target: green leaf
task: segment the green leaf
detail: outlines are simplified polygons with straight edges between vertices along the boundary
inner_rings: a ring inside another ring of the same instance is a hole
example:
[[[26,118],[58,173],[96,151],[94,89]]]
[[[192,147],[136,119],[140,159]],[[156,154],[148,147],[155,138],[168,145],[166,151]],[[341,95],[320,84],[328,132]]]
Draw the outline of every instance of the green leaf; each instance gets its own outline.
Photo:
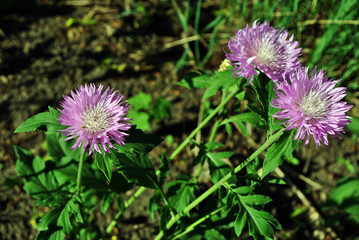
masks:
[[[250,220],[248,221],[249,233],[252,236],[256,239],[256,238],[259,234],[265,237],[272,238],[274,234],[274,231],[271,225],[271,224],[275,226],[278,230],[282,229],[280,224],[270,213],[263,211],[258,210],[248,206],[244,205],[250,217]]]
[[[144,131],[151,131],[151,124],[150,119],[151,117],[149,113],[140,111],[130,111],[128,115],[129,118],[132,119],[131,123],[138,126],[136,127]]]
[[[171,181],[166,187],[168,188],[167,197],[168,195],[168,200],[170,204],[177,212],[181,212],[189,203],[195,199],[195,195],[194,192],[196,187],[193,183],[189,182],[186,180],[174,180],[176,181]]]
[[[210,151],[216,150],[221,147],[225,145],[224,144],[216,142],[209,142],[204,145],[208,153]]]
[[[60,191],[59,186],[54,177],[53,172],[48,170],[54,167],[52,166],[47,167],[44,160],[40,157],[37,156],[35,157],[28,151],[18,147],[14,146],[15,153],[17,157],[16,168],[18,175],[24,178],[24,190],[34,198],[39,206],[46,206],[53,205],[60,201],[57,191]]]
[[[131,154],[135,152],[138,153],[147,153],[149,152],[155,147],[163,141],[159,138],[151,134],[146,134],[141,130],[137,129],[134,127],[128,131],[129,136],[127,136],[125,141],[125,145],[115,145],[117,149],[118,152],[123,153],[131,153]]]
[[[336,208],[337,209],[346,212],[350,219],[354,220],[357,223],[359,223],[359,179],[352,177],[344,177],[338,181],[337,186],[331,191],[323,208],[324,209]]]
[[[153,107],[150,112],[151,116],[153,116],[157,121],[158,122],[162,121],[162,120],[170,117],[171,115],[171,102],[167,100],[162,98],[157,98],[156,101],[155,105]]]
[[[240,212],[239,210],[234,223],[235,234],[236,234],[238,238],[241,234],[246,222],[247,222],[247,214],[243,207],[240,207]]]
[[[57,110],[53,109],[49,106],[49,112],[43,112],[36,115],[28,119],[24,122],[18,126],[14,132],[16,133],[33,131],[38,129],[45,130],[47,129],[46,133],[49,134],[53,134],[58,133],[58,129],[62,129],[66,128],[57,122],[58,119]]]
[[[152,219],[154,219],[156,211],[161,208],[161,204],[160,204],[162,200],[162,196],[161,196],[160,192],[156,192],[156,194],[149,199],[148,206],[148,210],[150,215]]]
[[[133,97],[129,98],[129,102],[131,106],[131,108],[138,111],[139,110],[149,110],[149,109],[151,105],[152,97],[150,94],[146,94],[142,92],[140,92],[140,93]]]
[[[241,122],[247,122],[251,124],[255,127],[260,125],[264,125],[265,124],[260,117],[256,113],[252,112],[248,112],[236,115],[224,120],[220,125],[223,125],[227,123],[240,121]]]
[[[359,118],[356,118],[354,117],[350,119],[351,123],[348,124],[348,126],[349,130],[358,136],[359,136]]]
[[[165,231],[166,229],[166,225],[171,218],[170,209],[167,205],[166,205],[162,207],[160,211],[160,230]]]
[[[204,235],[204,239],[209,240],[226,240],[227,238],[217,230],[213,228],[209,229],[206,229]]]
[[[250,205],[264,205],[272,201],[273,200],[269,197],[264,195],[258,195],[254,194],[254,195],[241,196],[240,198],[241,202]]]
[[[228,191],[227,194],[225,202],[226,206],[225,204],[225,210],[229,210],[234,204],[233,197],[234,199],[234,194],[232,192]]]
[[[109,207],[113,204],[115,196],[115,193],[113,192],[105,192],[102,194],[101,201],[101,210],[103,214],[107,214],[106,213]],[[118,184],[120,184],[119,182]]]
[[[143,154],[128,154],[118,153],[114,151],[112,153],[112,158],[117,168],[119,173],[120,173],[127,179],[129,183],[132,183],[141,186],[157,189],[159,188],[159,183],[156,175],[155,170],[147,154],[141,153]]]
[[[40,219],[40,223],[38,224],[38,228],[40,237],[51,235],[59,230],[63,230],[69,238],[74,234],[73,228],[80,223],[83,223],[83,219],[80,211],[77,197],[72,198],[68,198],[64,199],[65,203],[58,206],[54,208],[49,212],[42,218]],[[41,239],[43,238],[38,238]]]
[[[58,134],[47,134],[46,137],[46,149],[48,153],[54,161],[59,161],[62,157],[66,156],[65,155],[60,144],[61,139],[60,141],[58,138]]]
[[[164,154],[163,154],[161,158],[161,165],[159,169],[160,173],[159,180],[159,185],[162,186],[167,178],[169,173],[169,171],[168,160]]]
[[[238,83],[238,82],[243,80],[243,78],[237,78],[232,76],[233,71],[232,73],[231,69],[226,71],[216,71],[213,77],[212,76],[210,87],[209,85],[207,89],[203,95],[202,99],[204,100],[216,94],[218,90],[224,89],[228,89]]]
[[[208,161],[210,170],[211,177],[211,181],[215,183],[217,182],[226,175],[232,171],[232,169],[228,164],[221,160],[225,158],[230,158],[233,154],[233,152],[223,152],[213,153],[209,152],[208,154],[207,152],[207,156],[210,161]]]
[[[95,160],[99,169],[103,172],[106,178],[110,183],[111,181],[113,166],[113,161],[110,155],[112,154],[104,153],[102,154],[96,151],[95,152]]]
[[[263,164],[263,171],[261,177],[262,179],[268,174],[277,168],[283,161],[283,155],[289,157],[292,153],[294,150],[295,144],[293,139],[295,132],[294,130],[290,131],[287,131],[270,147],[265,155],[265,158]]]
[[[191,72],[187,74],[183,77],[183,78],[178,84],[182,86],[190,89],[201,88],[205,88],[211,85],[211,77],[205,74],[201,74],[196,72]]]
[[[250,192],[254,190],[254,187],[252,186],[240,186],[242,187],[238,187],[234,189],[233,188],[233,192],[234,192],[241,195],[250,193]]]

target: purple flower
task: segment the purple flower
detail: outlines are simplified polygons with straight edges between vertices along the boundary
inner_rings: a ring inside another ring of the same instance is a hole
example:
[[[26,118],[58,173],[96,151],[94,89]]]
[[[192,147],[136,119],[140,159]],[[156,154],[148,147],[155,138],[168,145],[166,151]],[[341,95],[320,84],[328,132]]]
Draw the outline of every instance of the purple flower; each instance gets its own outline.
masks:
[[[93,153],[93,149],[100,153],[101,153],[99,143],[104,151],[109,152],[109,148],[116,148],[111,142],[110,139],[111,137],[117,145],[124,145],[125,136],[129,134],[123,132],[130,128],[131,124],[125,121],[131,120],[126,117],[129,107],[127,101],[120,102],[124,96],[111,89],[108,87],[102,94],[103,85],[101,85],[96,89],[95,84],[89,84],[91,85],[80,86],[75,92],[71,91],[71,96],[64,96],[64,100],[61,103],[62,110],[58,109],[61,113],[58,122],[68,128],[61,130],[66,138],[64,140],[72,139],[78,137],[75,143],[72,147],[73,149],[83,147],[84,153],[89,144],[89,154]]]
[[[335,87],[339,80],[328,79],[323,70],[316,74],[316,67],[315,67],[310,78],[308,75],[308,68],[299,68],[290,74],[289,79],[278,84],[274,89],[278,97],[273,99],[272,106],[281,110],[272,116],[281,119],[287,119],[283,124],[287,126],[287,130],[298,128],[294,139],[304,140],[307,145],[311,134],[313,137],[316,145],[321,145],[321,142],[328,146],[328,134],[336,136],[344,132],[343,128],[350,122],[349,117],[345,115],[352,107],[345,102],[340,100],[346,95],[346,88],[342,87]]]
[[[257,74],[255,67],[256,67],[274,81],[282,81],[292,71],[302,65],[297,59],[301,52],[301,48],[297,48],[299,44],[297,41],[293,41],[293,34],[287,41],[288,31],[272,28],[266,21],[262,24],[258,24],[256,19],[252,27],[247,26],[243,29],[239,29],[235,34],[235,38],[233,38],[229,41],[228,46],[232,53],[226,53],[227,59],[233,62],[235,66],[235,75],[249,79],[252,85],[253,76]]]

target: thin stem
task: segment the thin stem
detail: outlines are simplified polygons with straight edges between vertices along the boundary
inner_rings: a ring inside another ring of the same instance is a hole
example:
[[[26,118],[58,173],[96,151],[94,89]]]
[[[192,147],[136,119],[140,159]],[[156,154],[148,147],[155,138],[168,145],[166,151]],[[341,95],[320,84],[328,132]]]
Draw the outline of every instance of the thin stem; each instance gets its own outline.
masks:
[[[125,206],[121,209],[120,210],[116,215],[114,219],[113,219],[109,225],[106,230],[106,235],[110,234],[112,230],[116,224],[122,214],[124,210],[134,202],[142,193],[146,188],[142,187],[140,187],[129,200],[125,202]]]
[[[183,149],[200,130],[219,112],[223,109],[226,104],[237,94],[241,87],[237,86],[236,86],[228,96],[222,99],[221,103],[198,125],[196,129],[194,129],[192,133],[177,147],[171,155],[168,160],[170,161],[174,159]],[[139,196],[140,196],[145,189],[145,187],[140,187],[135,193],[127,202],[125,205],[124,209],[125,209]],[[112,230],[119,218],[122,214],[124,210],[120,210],[110,224],[106,230],[106,233],[109,234]],[[159,171],[155,172],[158,176]],[[170,219],[174,221],[175,218]]]
[[[218,128],[220,123],[220,120],[216,120],[212,129],[211,135],[210,135],[208,143],[209,142],[213,142]],[[205,160],[202,160],[200,164],[199,168],[196,175],[196,179],[198,182],[198,180],[203,169],[204,163],[205,165]]]
[[[211,212],[199,219],[186,228],[186,230],[178,235],[176,235],[173,239],[173,240],[177,239],[194,230],[196,226],[200,224],[211,217],[224,209],[225,208],[224,206]]]
[[[169,158],[169,160],[173,160],[182,150],[190,141],[196,134],[199,130],[200,130],[225,106],[234,95],[236,95],[239,90],[239,87],[236,87],[217,107],[217,108],[212,111],[197,127],[180,145],[171,155]]]
[[[78,194],[79,197],[80,195],[81,179],[83,167],[84,159],[84,153],[82,150],[81,153],[80,157],[78,170],[77,177],[77,181],[76,190]]]
[[[172,219],[167,223],[166,228],[167,229],[171,228],[176,221],[182,216],[183,216],[195,207],[219,188],[229,179],[243,168],[265,150],[273,143],[283,134],[284,130],[285,129],[282,129],[273,135],[260,147],[248,158],[240,164],[230,173],[229,173],[221,179],[205,192],[196,199],[190,204],[180,213],[176,215],[174,219]],[[160,231],[155,240],[160,240],[164,236],[164,232]]]

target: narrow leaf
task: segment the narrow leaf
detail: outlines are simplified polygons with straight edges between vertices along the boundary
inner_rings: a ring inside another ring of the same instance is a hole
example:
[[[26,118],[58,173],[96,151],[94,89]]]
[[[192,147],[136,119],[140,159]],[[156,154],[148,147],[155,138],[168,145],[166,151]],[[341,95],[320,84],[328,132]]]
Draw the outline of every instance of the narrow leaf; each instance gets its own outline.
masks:
[[[250,205],[264,205],[272,201],[273,200],[269,197],[264,195],[259,195],[253,194],[255,195],[240,196],[240,201],[243,203]]]
[[[234,224],[235,234],[236,234],[238,238],[241,234],[246,222],[247,222],[247,214],[243,207],[240,207],[240,210],[237,215]]]
[[[56,115],[56,110],[52,109],[51,112],[43,112],[36,115],[28,119],[17,127],[15,131],[15,133],[33,131],[38,129],[45,130],[47,129],[47,133],[57,133],[58,128],[59,129],[63,129],[64,128],[61,124],[57,123],[58,118]]]
[[[104,154],[98,153],[96,150],[95,155],[95,160],[99,169],[103,172],[106,178],[110,183],[111,181],[113,166],[113,161],[110,155],[111,154]]]
[[[270,147],[265,155],[265,158],[263,164],[263,170],[261,178],[263,179],[265,176],[277,168],[283,161],[283,155],[291,154],[294,150],[293,145],[293,139],[294,131],[289,131],[291,132],[286,132]]]

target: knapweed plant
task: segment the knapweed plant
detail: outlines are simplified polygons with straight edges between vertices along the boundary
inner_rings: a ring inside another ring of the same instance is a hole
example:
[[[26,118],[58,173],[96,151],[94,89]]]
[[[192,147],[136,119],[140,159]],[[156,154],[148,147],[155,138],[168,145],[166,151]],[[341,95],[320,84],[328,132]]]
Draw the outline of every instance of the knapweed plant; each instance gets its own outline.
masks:
[[[229,41],[225,59],[219,69],[212,74],[190,73],[178,84],[191,89],[198,88],[205,89],[202,100],[210,108],[202,112],[203,120],[169,156],[163,154],[157,158],[161,163],[159,167],[154,167],[154,156],[148,154],[163,141],[154,135],[144,133],[133,125],[128,115],[132,107],[119,92],[110,88],[104,90],[102,85],[89,84],[79,87],[63,100],[56,109],[49,107],[49,111],[37,114],[20,125],[15,132],[44,130],[46,135],[46,157],[35,156],[25,149],[14,147],[17,158],[17,172],[24,180],[24,188],[35,200],[37,205],[51,209],[39,221],[37,239],[94,239],[107,238],[125,210],[148,188],[155,190],[148,203],[148,213],[152,218],[159,219],[157,232],[153,233],[153,239],[231,239],[240,235],[244,229],[255,239],[273,239],[275,229],[281,230],[281,223],[264,207],[273,200],[266,195],[266,186],[284,183],[270,174],[282,163],[283,159],[291,157],[298,144],[307,144],[312,137],[316,145],[329,144],[328,136],[340,137],[350,120],[346,113],[352,107],[342,100],[345,96],[345,87],[336,87],[338,80],[329,79],[324,72],[314,67],[311,73],[298,59],[301,53],[298,42],[283,29],[275,29],[266,22],[256,22],[237,31]],[[258,147],[242,158],[223,143],[214,141],[218,132],[234,136],[233,125],[250,139],[249,127],[259,129],[258,133],[266,132],[266,139],[264,143],[257,142]],[[196,170],[195,174],[181,175],[172,180],[168,178],[171,162],[186,146],[190,146],[195,154],[190,164]],[[98,207],[104,214],[116,204],[119,211],[104,232],[92,224],[94,213]],[[195,135],[205,127],[210,130],[208,136],[196,141]],[[199,179],[209,167],[209,183],[200,185]],[[134,195],[125,201],[121,194],[136,187]],[[210,100],[218,97],[222,100],[216,107]],[[240,164],[235,166],[228,164],[228,159]]]

